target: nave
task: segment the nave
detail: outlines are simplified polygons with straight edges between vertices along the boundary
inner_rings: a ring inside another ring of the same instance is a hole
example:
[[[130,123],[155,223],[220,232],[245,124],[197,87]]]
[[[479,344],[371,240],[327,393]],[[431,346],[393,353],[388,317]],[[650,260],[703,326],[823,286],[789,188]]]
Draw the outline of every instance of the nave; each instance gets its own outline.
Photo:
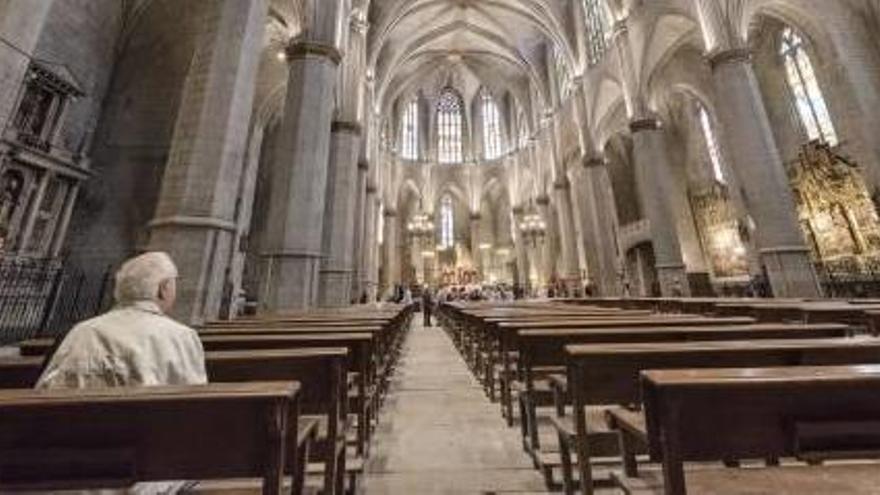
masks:
[[[123,387],[85,390],[32,390],[52,339],[19,342],[16,355],[0,357],[0,451],[14,454],[0,456],[0,490],[118,487],[170,479],[197,479],[196,493],[391,494],[513,494],[546,493],[665,495],[875,495],[880,476],[877,460],[880,377],[879,305],[868,301],[837,301],[667,298],[527,301],[510,304],[462,302],[442,303],[437,310],[441,327],[423,327],[413,304],[211,322],[198,328],[210,384],[190,386]]]
[[[498,414],[498,407],[487,399],[479,382],[471,373],[446,334],[438,327],[423,327],[421,318],[416,318],[401,358],[401,364],[391,384],[388,399],[377,429],[375,454],[366,467],[364,487],[366,494],[406,495],[411,494],[511,494],[544,493],[544,484],[521,447],[515,431],[506,427]]]

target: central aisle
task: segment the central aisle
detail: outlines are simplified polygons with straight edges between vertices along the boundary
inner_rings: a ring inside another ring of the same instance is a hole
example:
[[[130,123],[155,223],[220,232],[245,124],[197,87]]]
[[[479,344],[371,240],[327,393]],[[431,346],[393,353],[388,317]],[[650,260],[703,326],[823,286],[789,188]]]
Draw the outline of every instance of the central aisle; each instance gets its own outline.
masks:
[[[517,429],[507,428],[501,417],[499,406],[489,401],[445,333],[437,327],[423,328],[421,314],[416,314],[406,347],[381,416],[373,451],[367,467],[363,486],[367,494],[411,495],[416,494],[503,494],[544,493],[543,481],[521,448]]]

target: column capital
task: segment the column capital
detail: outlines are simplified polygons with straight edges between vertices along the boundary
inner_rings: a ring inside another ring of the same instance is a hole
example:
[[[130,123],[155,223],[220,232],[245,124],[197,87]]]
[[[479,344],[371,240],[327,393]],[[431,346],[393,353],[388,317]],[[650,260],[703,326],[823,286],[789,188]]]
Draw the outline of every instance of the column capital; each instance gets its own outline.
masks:
[[[394,209],[385,209],[383,215],[387,218],[393,218],[397,216],[397,211]]]
[[[326,58],[338,66],[342,60],[342,53],[334,46],[323,43],[311,41],[297,41],[286,47],[285,52],[287,60],[303,59],[309,56],[314,56]]]
[[[331,133],[348,133],[359,136],[362,130],[361,125],[357,122],[340,120],[336,120],[331,123]]]
[[[542,206],[546,206],[550,204],[550,198],[546,194],[542,194],[536,198],[536,202],[537,204]]]
[[[524,207],[520,205],[521,206],[516,206],[512,208],[512,212],[514,216],[521,216],[525,213],[525,209]]]
[[[478,213],[471,212],[469,217],[471,221],[478,221],[482,219],[482,217],[481,213],[476,212]]]
[[[653,131],[662,129],[662,122],[658,119],[654,117],[646,117],[632,120],[629,125],[631,133],[636,133],[644,131]]]
[[[752,59],[752,50],[746,47],[741,47],[737,48],[725,49],[712,51],[706,55],[709,64],[712,70],[714,70],[720,66],[729,64],[740,63],[749,63]]]

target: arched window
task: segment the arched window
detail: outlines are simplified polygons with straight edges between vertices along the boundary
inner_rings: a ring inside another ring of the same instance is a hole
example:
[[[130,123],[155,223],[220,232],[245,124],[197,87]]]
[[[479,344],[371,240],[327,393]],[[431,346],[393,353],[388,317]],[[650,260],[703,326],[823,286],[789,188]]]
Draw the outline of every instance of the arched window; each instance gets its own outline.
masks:
[[[602,58],[607,50],[609,40],[614,21],[610,10],[605,0],[584,0],[584,7],[586,16],[587,42],[587,52],[590,66],[594,65],[601,61]]]
[[[726,182],[723,170],[723,159],[713,125],[706,108],[701,104],[699,104],[699,119],[707,148],[712,167],[713,175],[716,181],[723,183]]]
[[[838,144],[838,138],[823,95],[818,83],[813,65],[806,50],[803,38],[791,28],[787,27],[782,31],[781,46],[781,53],[784,62],[788,83],[795,101],[795,105],[801,121],[810,140],[821,140],[833,146]]]
[[[450,88],[445,88],[441,94],[438,104],[438,159],[440,163],[462,163],[462,106],[461,99],[457,92]]]
[[[414,99],[407,104],[402,119],[402,133],[401,137],[402,141],[401,154],[403,158],[411,160],[417,160],[419,156],[418,136],[419,132],[419,107],[417,99]]]
[[[441,230],[440,235],[440,246],[444,249],[452,248],[454,245],[454,213],[452,199],[448,194],[443,196],[441,200],[440,215],[441,220],[440,225]]]
[[[483,134],[484,158],[488,160],[493,160],[503,155],[502,144],[500,113],[494,99],[488,91],[483,91],[481,98],[481,106],[483,121]]]

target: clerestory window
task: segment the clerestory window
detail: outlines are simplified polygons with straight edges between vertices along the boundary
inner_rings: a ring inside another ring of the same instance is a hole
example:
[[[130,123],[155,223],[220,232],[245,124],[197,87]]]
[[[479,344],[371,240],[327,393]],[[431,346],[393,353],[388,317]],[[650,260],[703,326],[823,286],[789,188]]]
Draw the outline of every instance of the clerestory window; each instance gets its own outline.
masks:
[[[460,95],[454,89],[446,88],[441,93],[437,109],[438,153],[438,162],[446,164],[463,162],[463,144],[462,140],[463,130],[463,118],[462,113],[463,107]]]
[[[788,84],[793,96],[796,109],[809,140],[820,140],[832,146],[838,144],[838,137],[823,94],[819,86],[814,67],[808,53],[803,39],[794,29],[787,27],[782,31],[781,46],[781,54],[785,67]]]

